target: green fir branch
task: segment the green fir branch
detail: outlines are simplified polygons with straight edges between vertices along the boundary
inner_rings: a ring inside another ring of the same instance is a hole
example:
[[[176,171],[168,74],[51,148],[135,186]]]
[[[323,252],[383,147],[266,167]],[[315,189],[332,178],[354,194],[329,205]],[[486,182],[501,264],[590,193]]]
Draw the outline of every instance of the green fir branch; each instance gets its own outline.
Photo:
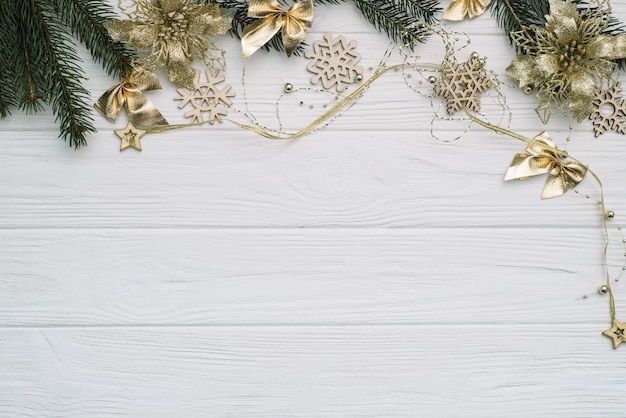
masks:
[[[438,0],[397,0],[398,6],[408,12],[408,14],[418,19],[422,19],[427,24],[435,24],[438,20],[436,16],[443,11]]]
[[[491,14],[495,18],[499,25],[505,32],[509,38],[510,43],[513,44],[513,40],[510,33],[514,32],[521,31],[523,27],[529,27],[534,25],[542,27],[545,26],[545,17],[550,11],[548,0],[492,0],[490,7]],[[521,52],[518,46],[517,51]]]
[[[17,20],[16,15],[15,2],[8,0],[0,0],[0,7],[2,11],[0,14],[0,58],[0,88],[0,119],[4,118],[10,114],[10,108],[18,105],[16,92],[12,82],[15,72],[15,58],[14,60],[15,46],[18,42],[17,33],[9,29],[13,26],[12,22]]]
[[[95,61],[102,64],[107,74],[122,78],[132,69],[130,63],[131,59],[134,55],[134,51],[127,47],[124,42],[114,40],[110,35],[105,26],[107,22],[115,17],[113,7],[103,0],[58,0],[54,3],[55,11],[71,30],[73,35],[77,37],[87,48]]]
[[[48,57],[45,69],[50,80],[51,87],[46,101],[49,103],[60,127],[61,132],[60,136],[72,146],[78,148],[86,145],[86,134],[95,131],[91,121],[91,107],[88,103],[90,93],[81,85],[85,78],[78,64],[80,60],[75,51],[74,46],[64,30],[64,23],[58,19],[53,6],[46,2],[36,4],[34,0],[24,0],[31,5],[30,11],[38,22],[29,33],[29,42],[33,45],[39,44],[44,54]]]
[[[60,137],[76,148],[86,145],[86,135],[95,131],[92,123],[91,98],[83,86],[85,78],[82,69],[82,60],[77,54],[70,35],[72,34],[85,44],[95,61],[100,63],[108,74],[121,78],[129,71],[134,54],[125,44],[112,40],[104,24],[114,17],[113,10],[109,4],[100,0],[0,0],[0,53],[2,57],[0,64],[0,118],[8,115],[11,107],[17,107],[29,113],[43,110],[45,104],[50,106],[60,127]]]
[[[21,8],[16,10],[14,25],[21,25],[24,29],[16,31],[17,37],[16,47],[10,56],[13,64],[13,72],[18,103],[18,107],[28,113],[33,113],[44,109],[43,103],[46,99],[47,93],[46,87],[49,83],[47,76],[46,69],[48,62],[48,58],[44,53],[45,47],[42,43],[39,23],[35,13],[36,7],[33,1],[27,0]]]
[[[354,0],[355,5],[363,14],[365,18],[373,24],[376,29],[387,34],[393,40],[409,47],[413,48],[415,44],[425,42],[428,36],[428,31],[419,24],[420,18],[410,13],[409,9],[405,9],[395,2],[391,2],[386,0]]]

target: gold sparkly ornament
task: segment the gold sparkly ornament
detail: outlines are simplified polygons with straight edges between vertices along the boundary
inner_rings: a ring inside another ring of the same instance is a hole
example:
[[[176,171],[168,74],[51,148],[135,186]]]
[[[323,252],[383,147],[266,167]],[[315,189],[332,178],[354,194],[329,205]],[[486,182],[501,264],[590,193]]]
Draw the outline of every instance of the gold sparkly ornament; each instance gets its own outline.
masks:
[[[94,106],[102,115],[112,122],[116,120],[121,109],[125,108],[129,120],[134,126],[143,127],[167,125],[167,121],[156,107],[147,97],[143,92],[152,90],[161,89],[161,85],[155,74],[137,67],[123,82],[108,89],[98,100]]]
[[[622,94],[621,83],[617,82],[612,87],[605,90],[598,90],[593,101],[593,112],[588,118],[592,120],[594,127],[595,138],[604,133],[607,129],[611,129],[622,134],[626,134],[626,106]]]
[[[213,124],[216,120],[221,123],[222,121],[222,116],[226,116],[228,112],[220,103],[229,107],[232,105],[231,97],[235,97],[235,93],[231,92],[231,85],[225,85],[221,89],[219,85],[225,81],[225,76],[220,76],[218,72],[214,74],[209,68],[205,72],[207,78],[207,82],[201,81],[201,71],[196,69],[193,83],[195,87],[191,90],[180,88],[177,90],[180,96],[173,99],[180,101],[178,108],[181,109],[189,103],[195,108],[185,113],[184,116],[191,119],[191,124],[200,124],[206,122]],[[204,113],[209,113],[209,119],[204,121]]]
[[[568,159],[567,153],[558,149],[547,132],[543,131],[533,138],[533,142],[528,145],[526,153],[516,154],[505,176],[506,181],[515,179],[522,180],[528,177],[543,174],[548,174],[544,187],[542,198],[546,199],[560,196],[578,185],[584,178],[588,169],[584,164]]]
[[[480,100],[477,93],[485,92],[492,87],[492,81],[488,78],[484,68],[484,64],[480,59],[477,54],[473,54],[468,61],[460,64],[453,58],[444,62],[441,76],[434,88],[434,94],[445,98],[447,102],[447,113],[453,114],[465,107],[474,112],[480,112]]]
[[[347,42],[344,36],[333,37],[331,33],[324,33],[324,41],[314,41],[312,50],[305,51],[305,57],[311,60],[307,66],[307,70],[315,74],[311,79],[311,83],[316,84],[320,82],[326,90],[336,87],[337,92],[341,93],[345,90],[347,85],[352,84],[357,80],[357,76],[362,75],[363,67],[358,65],[361,59],[361,55],[355,50],[358,44],[355,40]]]
[[[576,121],[580,122],[593,112],[593,102],[596,92],[601,86],[603,80],[610,80],[615,68],[614,59],[626,57],[626,34],[611,35],[603,34],[610,22],[610,8],[604,2],[579,10],[576,5],[568,0],[550,0],[550,14],[546,16],[546,28],[537,26],[523,27],[521,31],[510,33],[517,45],[525,51],[526,55],[518,54],[506,71],[507,75],[519,81],[519,85],[523,88],[530,85],[537,89],[537,96],[540,103],[536,110],[541,121],[546,124],[551,114],[568,104]]]
[[[444,16],[444,20],[459,21],[476,17],[484,13],[491,2],[491,0],[454,0],[445,11]]]
[[[126,128],[114,131],[121,139],[120,152],[130,147],[134,148],[140,151],[142,150],[141,142],[140,141],[141,137],[145,135],[146,130],[142,130],[137,128],[129,121]]]
[[[612,339],[614,349],[617,349],[621,343],[626,342],[626,324],[619,322],[617,319],[613,318],[612,325],[610,329],[604,331],[603,334],[607,336]]]
[[[134,0],[134,11],[127,13],[131,20],[114,20],[107,23],[107,28],[113,38],[127,40],[129,46],[137,49],[141,56],[138,63],[152,72],[165,66],[169,79],[179,86],[192,87],[194,71],[190,64],[195,60],[203,60],[207,66],[220,68],[224,66],[223,57],[224,52],[212,44],[210,49],[206,37],[224,34],[231,28],[232,17],[235,13],[235,9],[223,9],[214,4],[202,4],[195,0]],[[218,50],[222,56],[217,58],[212,53]]]
[[[249,17],[262,19],[244,27],[242,34],[242,47],[243,57],[247,58],[268,42],[277,32],[282,31],[282,39],[287,55],[291,56],[300,43],[306,38],[308,28],[312,26],[314,15],[313,0],[305,0],[295,3],[287,10],[282,9],[281,4],[276,0],[250,0],[248,12]]]

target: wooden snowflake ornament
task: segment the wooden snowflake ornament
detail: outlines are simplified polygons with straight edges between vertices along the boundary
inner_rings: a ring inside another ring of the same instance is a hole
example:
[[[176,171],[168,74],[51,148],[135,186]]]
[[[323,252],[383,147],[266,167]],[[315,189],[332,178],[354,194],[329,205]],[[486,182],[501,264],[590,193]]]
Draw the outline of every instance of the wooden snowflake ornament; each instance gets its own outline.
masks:
[[[336,90],[340,93],[344,91],[348,85],[353,83],[362,79],[363,68],[358,65],[362,56],[355,50],[358,44],[354,39],[348,43],[343,35],[333,38],[332,33],[324,33],[324,41],[314,41],[312,50],[305,51],[305,56],[311,60],[307,67],[309,71],[315,74],[311,79],[312,84],[322,83],[323,87],[328,90],[336,86]]]
[[[222,123],[222,117],[228,114],[228,110],[219,104],[229,107],[232,105],[231,97],[235,97],[235,93],[231,92],[231,86],[227,84],[220,90],[219,84],[225,81],[225,76],[219,76],[219,71],[214,74],[208,68],[205,72],[207,77],[207,82],[200,81],[201,75],[200,70],[195,70],[194,82],[194,90],[189,90],[181,87],[177,90],[180,96],[173,99],[180,101],[178,108],[181,109],[190,103],[194,108],[183,115],[187,118],[191,118],[191,124],[199,124],[207,122],[213,124],[216,120]],[[208,120],[204,121],[204,113],[208,113]]]
[[[468,61],[460,64],[453,60],[446,61],[442,66],[441,78],[434,87],[434,94],[445,98],[447,102],[447,113],[453,114],[462,109],[465,108],[474,112],[480,112],[480,101],[478,94],[486,91],[492,87],[492,81],[488,78],[484,68],[484,61],[480,59],[478,53],[474,52]]]
[[[611,129],[622,134],[626,134],[626,105],[624,101],[620,82],[617,82],[610,88],[606,90],[600,90],[597,92],[593,102],[593,113],[589,116],[594,126],[594,131],[595,137],[602,135],[607,129]]]

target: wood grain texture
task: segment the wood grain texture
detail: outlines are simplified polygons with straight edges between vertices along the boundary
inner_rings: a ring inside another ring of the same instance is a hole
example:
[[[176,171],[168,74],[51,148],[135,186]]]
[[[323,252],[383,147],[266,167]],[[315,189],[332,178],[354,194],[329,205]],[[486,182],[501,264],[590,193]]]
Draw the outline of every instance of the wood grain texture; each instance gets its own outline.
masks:
[[[96,133],[86,149],[74,151],[58,140],[54,117],[48,113],[33,117],[15,112],[0,125],[0,417],[140,417],[435,417],[518,418],[622,416],[626,365],[601,331],[609,327],[608,301],[595,290],[604,281],[598,191],[590,177],[565,198],[540,201],[544,178],[505,183],[502,178],[514,154],[523,151],[525,145],[475,126],[461,139],[448,143],[431,137],[432,114],[440,103],[409,89],[398,71],[379,78],[361,100],[324,129],[296,141],[268,141],[226,123],[146,136],[143,152],[119,152],[119,141],[111,131],[127,124],[124,114],[114,125],[95,115]],[[559,145],[595,170],[603,180],[608,206],[619,215],[610,224],[609,268],[613,278],[621,275],[625,252],[618,226],[626,209],[625,137],[610,132],[594,140],[590,121],[578,125],[559,115],[543,127],[533,111],[537,100],[511,87],[512,80],[501,77],[512,115],[511,129],[531,137],[545,128]],[[304,60],[259,52],[246,61],[245,85],[250,111],[264,124],[276,128],[275,103],[287,81],[302,89],[310,86]],[[358,41],[368,77],[389,44],[350,4],[317,7],[309,44],[328,30]],[[491,17],[451,25],[471,35],[472,43],[457,56],[462,61],[474,50],[488,57],[488,68],[501,75],[515,54]],[[321,114],[328,96],[301,92],[285,97],[282,115],[288,129],[299,129]],[[228,52],[227,79],[237,94],[229,118],[246,122],[239,46],[234,38],[217,40]],[[173,100],[176,90],[163,76],[164,88],[148,95],[172,124],[186,122]],[[82,51],[93,101],[113,83]],[[441,62],[442,44],[435,37],[416,51],[424,62]],[[433,129],[440,138],[453,138],[467,127],[467,121],[437,123]],[[483,98],[483,113],[494,123],[500,118],[494,94]],[[615,284],[618,314],[626,308],[624,281]],[[615,11],[626,16],[626,4],[616,3]]]
[[[605,346],[594,336],[581,335],[576,327],[519,326],[499,325],[468,326],[446,324],[434,326],[380,326],[352,327],[336,326],[177,328],[2,330],[0,334],[4,355],[0,360],[4,372],[0,378],[0,414],[28,417],[103,417],[120,416],[163,417],[179,416],[290,417],[347,416],[380,417],[430,416],[445,417],[539,417],[547,415],[575,417],[600,417],[610,413],[619,416],[623,408],[621,392],[604,390],[622,381],[626,367],[623,362],[611,363],[613,353],[597,354]],[[598,360],[607,361],[610,367],[597,367]]]
[[[166,230],[64,231],[11,231],[1,243],[9,249],[0,259],[6,278],[0,285],[0,316],[7,327],[151,325],[324,324],[507,324],[544,324],[547,320],[571,324],[606,322],[606,299],[594,291],[603,278],[599,260],[602,248],[595,230],[582,240],[572,231],[560,229],[509,229],[497,228],[421,229],[315,230]],[[562,241],[579,241],[579,247],[546,254],[546,248],[560,248]],[[620,265],[611,266],[615,277],[621,273]]]

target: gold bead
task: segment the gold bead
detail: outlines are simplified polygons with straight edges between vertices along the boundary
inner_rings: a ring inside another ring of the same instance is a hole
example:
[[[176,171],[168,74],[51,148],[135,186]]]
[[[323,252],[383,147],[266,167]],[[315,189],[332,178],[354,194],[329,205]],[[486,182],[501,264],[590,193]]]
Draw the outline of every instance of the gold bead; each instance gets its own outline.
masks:
[[[609,292],[608,291],[609,289],[607,285],[603,285],[598,288],[598,292],[601,294],[605,294]]]
[[[293,84],[291,83],[286,83],[284,86],[284,92],[289,93],[293,92],[294,88]]]
[[[613,219],[615,216],[615,212],[611,210],[607,211],[605,215],[607,219]]]
[[[471,57],[475,59],[479,58],[479,53],[477,52],[472,52]]]
[[[437,77],[431,75],[431,76],[428,77],[428,82],[432,84],[435,84],[437,81]]]
[[[525,94],[531,94],[533,92],[534,88],[531,84],[527,84],[529,85],[524,86],[523,90]]]
[[[363,79],[363,75],[361,74],[357,74],[355,78],[356,82],[361,82]]]

